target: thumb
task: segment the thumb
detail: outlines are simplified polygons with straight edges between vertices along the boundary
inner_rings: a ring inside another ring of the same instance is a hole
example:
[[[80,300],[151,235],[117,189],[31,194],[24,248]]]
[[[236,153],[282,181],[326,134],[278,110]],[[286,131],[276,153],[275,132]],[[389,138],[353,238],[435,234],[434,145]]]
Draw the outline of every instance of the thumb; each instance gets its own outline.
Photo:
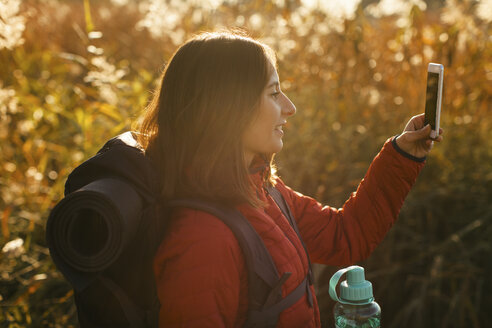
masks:
[[[431,128],[430,124],[427,124],[422,128],[418,130],[414,131],[407,131],[407,133],[409,141],[414,141],[422,139],[426,139],[430,136]]]

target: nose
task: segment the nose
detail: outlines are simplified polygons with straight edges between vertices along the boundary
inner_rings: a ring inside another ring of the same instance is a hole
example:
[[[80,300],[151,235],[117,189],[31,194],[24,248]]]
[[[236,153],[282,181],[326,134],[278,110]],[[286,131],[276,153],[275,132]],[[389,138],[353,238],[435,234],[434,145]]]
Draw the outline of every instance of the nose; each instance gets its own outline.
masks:
[[[296,112],[296,108],[295,106],[289,98],[284,94],[282,94],[283,96],[282,110],[282,114],[286,116],[291,116],[295,114]]]

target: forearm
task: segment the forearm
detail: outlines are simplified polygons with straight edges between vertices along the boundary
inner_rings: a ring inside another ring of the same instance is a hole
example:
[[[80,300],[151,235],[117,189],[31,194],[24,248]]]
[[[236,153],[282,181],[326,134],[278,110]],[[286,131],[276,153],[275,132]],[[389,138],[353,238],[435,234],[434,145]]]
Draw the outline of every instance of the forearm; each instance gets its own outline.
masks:
[[[388,140],[381,151],[374,159],[364,178],[361,182],[356,193],[352,195],[343,207],[343,214],[346,224],[354,225],[354,229],[348,229],[353,251],[352,262],[364,259],[371,253],[382,240],[397,218],[405,199],[413,185],[424,164],[424,160],[405,156],[395,148],[395,144]]]
[[[324,207],[313,199],[290,190],[288,194],[297,219],[298,225],[313,262],[335,265],[342,265],[354,263],[367,257],[382,240],[396,219],[404,200],[411,188],[424,164],[402,156],[388,140],[375,158],[355,193],[353,193],[341,209],[336,209],[328,206]]]

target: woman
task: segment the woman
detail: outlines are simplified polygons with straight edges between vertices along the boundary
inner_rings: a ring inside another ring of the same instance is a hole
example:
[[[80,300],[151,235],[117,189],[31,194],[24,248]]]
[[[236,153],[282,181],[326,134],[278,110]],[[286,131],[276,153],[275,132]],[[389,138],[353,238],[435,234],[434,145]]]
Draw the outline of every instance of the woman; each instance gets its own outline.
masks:
[[[147,110],[140,128],[141,142],[149,155],[162,174],[162,200],[166,201],[176,198],[200,198],[235,207],[243,214],[259,234],[273,258],[279,273],[293,272],[282,286],[282,295],[287,295],[306,277],[309,265],[302,243],[268,192],[267,187],[274,184],[285,199],[293,214],[312,262],[340,266],[366,259],[383,238],[396,219],[405,198],[424,164],[424,160],[432,145],[429,126],[423,127],[423,115],[412,117],[401,135],[388,140],[374,160],[358,188],[341,209],[324,207],[313,199],[293,191],[275,175],[272,156],[283,148],[283,127],[297,109],[281,89],[276,67],[275,53],[267,46],[246,36],[224,32],[200,34],[182,45],[173,56],[163,73],[160,88]],[[242,252],[232,232],[219,220],[209,213],[179,207],[168,218],[167,233],[155,256],[154,269],[161,307],[159,319],[161,327],[238,327],[244,324],[248,308],[248,279]],[[307,294],[279,315],[278,327],[320,327],[320,319],[316,296],[310,299]]]

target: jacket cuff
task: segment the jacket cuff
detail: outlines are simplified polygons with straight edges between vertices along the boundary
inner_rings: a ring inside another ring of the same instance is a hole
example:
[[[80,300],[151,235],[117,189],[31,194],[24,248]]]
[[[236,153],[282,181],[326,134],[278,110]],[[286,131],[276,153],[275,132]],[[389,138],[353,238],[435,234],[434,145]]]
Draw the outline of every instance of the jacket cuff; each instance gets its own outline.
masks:
[[[426,156],[422,157],[416,157],[406,152],[399,147],[396,142],[396,138],[401,134],[397,134],[399,135],[394,136],[391,142],[395,150],[403,156],[412,160],[420,163],[425,162],[426,158]]]

